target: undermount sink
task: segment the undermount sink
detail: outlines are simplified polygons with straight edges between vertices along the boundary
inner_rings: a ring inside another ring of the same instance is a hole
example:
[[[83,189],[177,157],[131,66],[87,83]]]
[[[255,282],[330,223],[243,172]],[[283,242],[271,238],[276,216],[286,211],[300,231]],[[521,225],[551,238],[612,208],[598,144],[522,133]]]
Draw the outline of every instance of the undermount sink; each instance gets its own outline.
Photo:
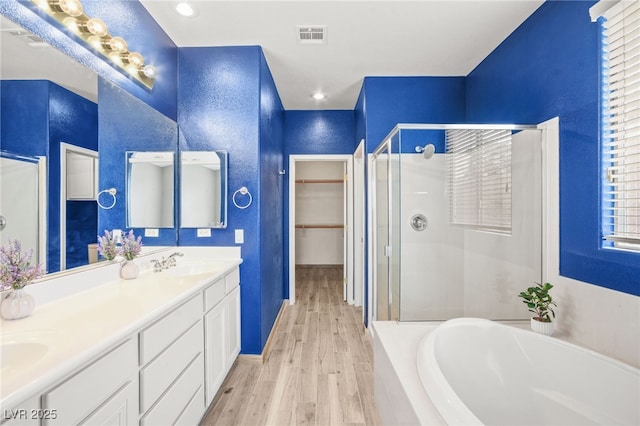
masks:
[[[49,345],[45,343],[29,341],[24,342],[9,342],[0,344],[0,370],[4,374],[8,368],[33,364],[39,361],[45,356],[49,349]]]
[[[221,269],[222,265],[218,262],[198,261],[193,262],[178,263],[177,266],[169,268],[166,272],[170,275],[176,277],[186,277],[194,275],[207,274],[211,274]]]

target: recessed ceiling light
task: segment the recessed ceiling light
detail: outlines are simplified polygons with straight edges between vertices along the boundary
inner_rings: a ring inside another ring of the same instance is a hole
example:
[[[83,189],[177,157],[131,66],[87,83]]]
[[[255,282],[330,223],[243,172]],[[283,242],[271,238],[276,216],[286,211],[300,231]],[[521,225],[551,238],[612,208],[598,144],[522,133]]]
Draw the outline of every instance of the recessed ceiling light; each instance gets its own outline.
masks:
[[[324,93],[320,92],[317,92],[312,95],[313,99],[318,100],[322,100],[326,98],[326,95]]]
[[[192,17],[196,15],[196,11],[193,6],[186,2],[179,2],[181,3],[177,3],[175,8],[178,13],[183,16],[188,17]]]

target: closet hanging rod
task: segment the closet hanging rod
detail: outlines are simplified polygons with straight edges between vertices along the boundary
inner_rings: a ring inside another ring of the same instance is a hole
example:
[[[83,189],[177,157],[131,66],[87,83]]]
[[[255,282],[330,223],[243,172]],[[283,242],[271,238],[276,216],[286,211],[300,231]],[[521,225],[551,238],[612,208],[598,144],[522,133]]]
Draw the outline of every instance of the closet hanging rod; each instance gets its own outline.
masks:
[[[343,183],[345,179],[296,179],[295,183]]]
[[[295,227],[297,229],[339,229],[344,228],[344,225],[340,224],[296,224]]]

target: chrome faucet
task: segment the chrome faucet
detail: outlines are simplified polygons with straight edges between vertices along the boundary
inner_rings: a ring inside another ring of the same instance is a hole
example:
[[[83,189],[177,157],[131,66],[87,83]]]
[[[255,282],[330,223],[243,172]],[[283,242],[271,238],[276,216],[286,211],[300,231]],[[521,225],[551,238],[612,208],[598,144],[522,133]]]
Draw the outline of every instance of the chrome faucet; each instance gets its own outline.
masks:
[[[156,259],[150,260],[154,268],[154,272],[160,272],[165,269],[167,269],[171,267],[176,266],[176,261],[175,257],[177,256],[181,257],[185,255],[180,252],[175,252],[170,255],[167,258],[163,257],[161,261]]]
[[[177,256],[181,257],[185,255],[181,252],[174,252],[165,259],[163,256],[162,265],[162,269],[167,269],[171,267],[176,266],[176,261],[175,257]]]
[[[152,264],[154,268],[154,272],[159,272],[161,271],[163,267],[161,261],[160,261],[156,259],[151,259],[150,261]]]

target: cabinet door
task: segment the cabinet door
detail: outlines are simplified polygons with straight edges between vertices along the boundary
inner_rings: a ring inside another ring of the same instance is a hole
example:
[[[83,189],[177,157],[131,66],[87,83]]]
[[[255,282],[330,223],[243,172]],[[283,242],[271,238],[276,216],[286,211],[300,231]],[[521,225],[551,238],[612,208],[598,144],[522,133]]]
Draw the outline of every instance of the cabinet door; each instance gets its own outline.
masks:
[[[205,315],[205,365],[206,387],[206,405],[209,406],[225,377],[227,370],[225,338],[226,332],[226,318],[225,311],[226,303],[220,303]]]
[[[240,325],[240,287],[235,287],[228,295],[225,301],[226,309],[226,340],[225,344],[226,350],[226,372],[230,369],[234,362],[240,351],[241,334]]]
[[[68,152],[66,160],[66,192],[68,200],[92,200],[96,198],[96,159],[90,156],[72,152]]]
[[[117,426],[138,425],[138,384],[136,379],[127,384],[102,406],[79,424],[84,425],[104,425]]]
[[[100,407],[135,377],[138,373],[137,358],[137,339],[128,339],[128,340],[77,373],[44,395],[42,401],[42,408],[46,411],[56,411],[56,417],[43,418],[42,425],[61,425],[65,426],[77,424],[95,412]],[[137,411],[137,390],[134,403]]]

